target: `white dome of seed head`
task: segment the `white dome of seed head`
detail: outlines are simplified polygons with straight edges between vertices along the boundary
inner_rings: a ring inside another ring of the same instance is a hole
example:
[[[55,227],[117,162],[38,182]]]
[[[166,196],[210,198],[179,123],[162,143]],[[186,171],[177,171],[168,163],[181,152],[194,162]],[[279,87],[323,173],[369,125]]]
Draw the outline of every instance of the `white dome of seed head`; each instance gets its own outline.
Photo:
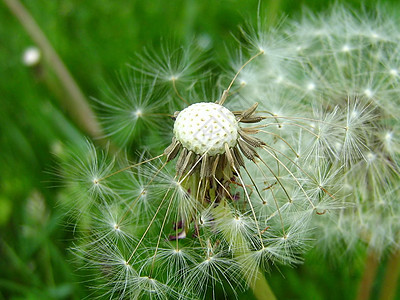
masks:
[[[180,112],[177,117],[174,126],[174,136],[185,148],[197,154],[202,155],[206,152],[211,156],[225,153],[225,142],[230,148],[236,146],[238,135],[238,123],[233,113],[221,105],[213,103],[196,103],[188,107]]]

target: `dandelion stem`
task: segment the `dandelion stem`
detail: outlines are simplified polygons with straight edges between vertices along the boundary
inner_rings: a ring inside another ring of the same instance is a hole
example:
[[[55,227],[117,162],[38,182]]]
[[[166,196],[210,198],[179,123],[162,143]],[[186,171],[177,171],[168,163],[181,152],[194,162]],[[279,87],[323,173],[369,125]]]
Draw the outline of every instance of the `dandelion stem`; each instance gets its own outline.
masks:
[[[253,283],[250,284],[250,286],[256,299],[261,300],[275,300],[276,298],[264,275],[262,274],[260,270],[259,269],[255,275],[255,277],[256,277]]]
[[[242,270],[243,274],[254,294],[255,298],[259,300],[275,300],[276,298],[264,275],[259,268],[254,272],[248,273],[244,270]],[[235,255],[239,261],[245,265],[249,265],[249,261],[244,261],[244,257],[249,257],[250,251],[243,235],[241,235],[229,241],[235,245],[235,249],[239,249],[238,250]],[[222,213],[226,214],[230,214],[229,206],[221,202],[219,206],[215,210],[223,210]],[[226,236],[228,237],[231,235],[227,234]]]
[[[367,256],[365,262],[365,266],[363,274],[361,281],[359,285],[358,291],[356,299],[359,300],[366,300],[370,299],[372,288],[375,281],[377,269],[379,264],[379,257],[377,253],[372,250],[367,253]]]
[[[396,292],[399,280],[400,272],[400,250],[398,250],[391,254],[387,263],[386,271],[383,283],[381,286],[381,289],[379,299],[382,300],[393,300],[396,296]]]

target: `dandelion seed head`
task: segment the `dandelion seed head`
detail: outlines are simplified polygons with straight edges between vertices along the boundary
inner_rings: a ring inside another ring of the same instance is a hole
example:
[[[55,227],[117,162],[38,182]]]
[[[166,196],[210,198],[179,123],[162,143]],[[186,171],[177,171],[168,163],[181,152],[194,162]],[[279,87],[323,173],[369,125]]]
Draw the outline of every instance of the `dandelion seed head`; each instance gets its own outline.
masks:
[[[238,125],[233,113],[221,105],[213,103],[197,103],[188,107],[179,113],[174,125],[174,134],[176,139],[187,149],[201,155],[207,153],[211,156],[225,153],[225,143],[230,147],[236,146],[238,135]]]

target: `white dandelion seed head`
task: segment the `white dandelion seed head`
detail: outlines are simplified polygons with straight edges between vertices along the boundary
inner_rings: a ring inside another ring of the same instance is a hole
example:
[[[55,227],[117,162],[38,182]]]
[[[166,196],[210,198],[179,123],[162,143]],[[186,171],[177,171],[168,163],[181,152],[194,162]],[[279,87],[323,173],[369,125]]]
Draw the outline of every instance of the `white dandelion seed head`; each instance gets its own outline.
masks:
[[[197,103],[188,107],[179,113],[174,125],[174,134],[176,139],[187,149],[201,155],[207,153],[211,156],[225,153],[225,142],[230,148],[236,145],[238,137],[238,124],[233,113],[221,105],[213,103]]]

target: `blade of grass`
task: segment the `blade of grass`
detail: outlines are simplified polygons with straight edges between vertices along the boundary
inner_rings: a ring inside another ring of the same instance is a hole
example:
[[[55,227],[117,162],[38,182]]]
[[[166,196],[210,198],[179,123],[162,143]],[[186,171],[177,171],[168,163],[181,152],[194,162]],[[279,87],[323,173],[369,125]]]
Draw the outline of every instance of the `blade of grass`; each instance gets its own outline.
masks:
[[[75,121],[82,130],[101,143],[104,144],[102,129],[96,119],[95,115],[88,104],[84,95],[61,59],[50,43],[41,29],[28,11],[19,0],[4,0],[5,3],[10,10],[19,21],[32,40],[41,50],[45,59],[53,70],[69,97],[60,98],[67,103],[63,103]]]
[[[373,285],[375,281],[377,271],[379,264],[379,256],[375,251],[371,250],[372,251],[368,251],[365,262],[365,265],[363,275],[360,283],[358,288],[358,292],[356,298],[358,300],[366,300],[370,299],[373,286]]]
[[[387,264],[386,271],[382,286],[381,285],[381,290],[379,298],[381,300],[392,300],[396,298],[396,293],[399,281],[400,271],[400,250],[398,250],[391,254],[388,260]]]

